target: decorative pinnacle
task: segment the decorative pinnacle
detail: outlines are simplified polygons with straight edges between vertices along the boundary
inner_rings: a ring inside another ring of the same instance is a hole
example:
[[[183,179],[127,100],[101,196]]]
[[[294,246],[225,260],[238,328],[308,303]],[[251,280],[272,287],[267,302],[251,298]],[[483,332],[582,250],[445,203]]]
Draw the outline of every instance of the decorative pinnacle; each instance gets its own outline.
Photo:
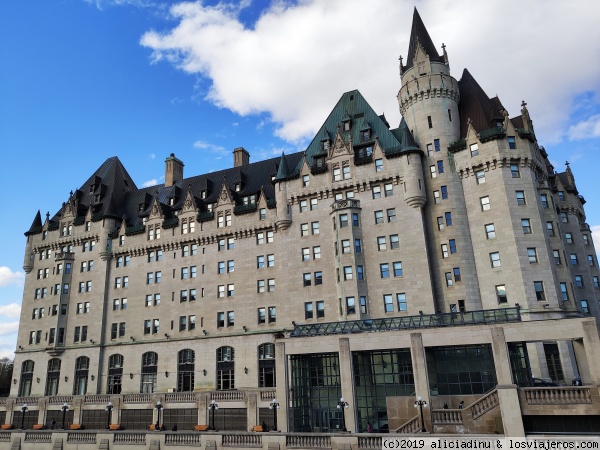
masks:
[[[442,43],[442,44],[441,48],[445,51],[446,48],[445,43]]]
[[[569,166],[571,164],[567,161],[566,160],[565,164],[568,168]]]

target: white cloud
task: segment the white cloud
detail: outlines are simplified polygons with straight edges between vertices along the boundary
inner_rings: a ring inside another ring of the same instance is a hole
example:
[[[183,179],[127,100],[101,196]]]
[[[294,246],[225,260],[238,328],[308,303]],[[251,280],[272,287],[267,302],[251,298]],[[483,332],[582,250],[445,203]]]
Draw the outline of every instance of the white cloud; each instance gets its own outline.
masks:
[[[214,144],[201,140],[193,142],[192,146],[198,149],[207,151],[217,156],[214,158],[219,159],[232,153],[224,147],[219,145]]]
[[[597,254],[600,255],[600,225],[593,225],[589,228],[591,229],[594,246],[595,249]]]
[[[14,360],[15,355],[14,350],[2,349],[0,347],[0,359],[5,358],[7,358],[11,360]]]
[[[21,307],[19,304],[15,303],[10,303],[12,304],[4,305],[0,305],[0,318],[4,317],[13,318],[18,318],[20,317]]]
[[[153,153],[150,153],[149,156],[150,159],[155,159],[156,157],[157,156]]]
[[[0,336],[12,334],[18,332],[19,323],[18,321],[16,322],[3,322],[5,323],[0,322]]]
[[[142,187],[149,187],[154,186],[160,183],[158,179],[152,179],[147,181],[142,184]]]
[[[153,50],[152,61],[167,61],[184,71],[205,77],[210,85],[202,90],[206,100],[241,115],[263,113],[278,126],[276,134],[290,141],[313,135],[343,92],[358,88],[378,113],[385,112],[391,124],[398,124],[400,117],[395,96],[399,87],[398,54],[406,58],[414,1],[373,0],[366,5],[363,0],[306,0],[291,6],[275,1],[263,13],[253,28],[245,27],[239,18],[239,9],[222,3],[212,6],[196,2],[177,3],[171,7],[171,14],[177,24],[165,32],[149,31],[142,36],[141,44]],[[435,44],[446,42],[453,76],[460,79],[463,67],[467,67],[490,97],[498,94],[511,116],[519,115],[521,99],[526,99],[536,127],[536,135],[545,142],[558,140],[567,133],[567,120],[576,94],[589,91],[600,92],[600,65],[584,58],[598,54],[600,47],[600,29],[595,22],[600,13],[600,2],[551,0],[537,1],[506,0],[500,9],[493,3],[476,0],[426,0],[419,3],[419,11]],[[573,55],[583,55],[581,62]],[[568,33],[555,32],[567,28]]]
[[[13,272],[9,267],[5,266],[0,266],[0,286],[5,286],[13,284],[19,285],[23,285],[25,277],[25,274],[22,272]]]
[[[592,138],[596,138],[600,137],[600,114],[595,114],[588,118],[588,119],[571,126],[568,131],[569,139],[572,140],[579,140]]]

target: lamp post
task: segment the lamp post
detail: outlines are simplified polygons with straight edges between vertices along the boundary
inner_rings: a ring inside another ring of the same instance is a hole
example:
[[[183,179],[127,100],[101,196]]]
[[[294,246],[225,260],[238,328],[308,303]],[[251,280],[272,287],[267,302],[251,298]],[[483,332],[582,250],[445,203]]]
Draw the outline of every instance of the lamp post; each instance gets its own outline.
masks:
[[[419,408],[420,412],[421,428],[421,432],[426,432],[425,424],[424,423],[423,410],[424,406],[426,409],[428,406],[427,402],[420,396],[418,396],[416,402],[415,400],[414,406],[415,408]]]
[[[25,414],[28,410],[28,406],[27,404],[23,404],[23,405],[21,408],[22,413],[21,428],[21,429],[25,430],[24,425]]]
[[[215,431],[214,421],[214,417],[215,411],[219,409],[219,406],[213,398],[210,403],[208,409],[210,412],[210,419],[209,430],[211,430]]]
[[[277,410],[280,409],[280,405],[275,398],[274,398],[270,404],[269,409],[273,410],[273,414],[274,426],[273,431],[277,431]]]
[[[337,409],[341,411],[342,415],[342,428],[345,433],[347,431],[345,421],[345,414],[344,409],[348,409],[349,407],[349,403],[345,401],[344,397],[341,397],[337,405]]]
[[[162,411],[164,407],[159,399],[156,404],[157,414],[157,419],[158,429],[155,431],[159,431],[161,428],[161,411]]]
[[[65,427],[65,423],[66,413],[69,409],[69,405],[65,402],[61,408],[63,413],[62,420],[62,428],[64,431]]]
[[[107,424],[106,429],[110,429],[111,419],[111,413],[114,407],[111,401],[105,406],[105,410],[107,411]]]

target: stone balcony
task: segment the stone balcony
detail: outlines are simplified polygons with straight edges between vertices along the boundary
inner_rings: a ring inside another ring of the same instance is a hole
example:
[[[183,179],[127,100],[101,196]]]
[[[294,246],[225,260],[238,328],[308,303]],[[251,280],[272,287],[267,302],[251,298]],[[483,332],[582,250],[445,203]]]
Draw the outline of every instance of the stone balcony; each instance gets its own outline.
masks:
[[[554,414],[582,415],[597,414],[600,407],[600,388],[592,386],[563,386],[559,387],[540,387],[522,388],[518,389],[522,415],[547,415],[550,406]]]

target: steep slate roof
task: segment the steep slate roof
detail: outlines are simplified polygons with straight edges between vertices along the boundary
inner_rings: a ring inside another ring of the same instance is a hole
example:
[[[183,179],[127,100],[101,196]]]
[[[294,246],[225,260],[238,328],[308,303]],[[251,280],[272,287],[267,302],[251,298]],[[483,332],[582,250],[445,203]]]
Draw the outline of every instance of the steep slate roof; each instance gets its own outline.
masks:
[[[360,130],[364,123],[367,121],[371,129],[372,143],[376,137],[386,154],[393,154],[401,151],[401,143],[396,137],[388,128],[388,123],[378,116],[358,90],[355,90],[344,93],[323,124],[307,148],[306,152],[307,162],[311,167],[313,164],[313,158],[317,155],[322,154],[321,142],[326,134],[333,141],[337,130],[345,118],[351,119],[352,124],[350,132],[341,131],[346,140],[349,134],[354,146],[363,146],[365,143],[361,141]],[[295,171],[300,170],[297,165]]]
[[[43,224],[42,225],[40,210],[38,210],[36,215],[29,230],[25,233],[25,237],[31,234],[35,234],[41,231]]]
[[[461,138],[465,138],[468,130],[468,120],[470,119],[475,130],[479,132],[496,127],[496,121],[503,121],[504,117],[501,111],[502,106],[498,98],[490,99],[466,68],[465,68],[459,83],[460,96],[459,113],[461,122],[460,127],[460,134]]]
[[[404,118],[402,118],[399,128],[391,130],[392,134],[396,137],[401,144],[401,152],[420,151],[420,150],[412,134],[409,129],[407,124]]]
[[[414,10],[408,53],[406,63],[403,67],[404,72],[413,66],[413,60],[417,47],[417,42],[419,42],[429,57],[431,61],[436,61],[443,62],[443,58],[440,57],[426,28],[415,6]]]

